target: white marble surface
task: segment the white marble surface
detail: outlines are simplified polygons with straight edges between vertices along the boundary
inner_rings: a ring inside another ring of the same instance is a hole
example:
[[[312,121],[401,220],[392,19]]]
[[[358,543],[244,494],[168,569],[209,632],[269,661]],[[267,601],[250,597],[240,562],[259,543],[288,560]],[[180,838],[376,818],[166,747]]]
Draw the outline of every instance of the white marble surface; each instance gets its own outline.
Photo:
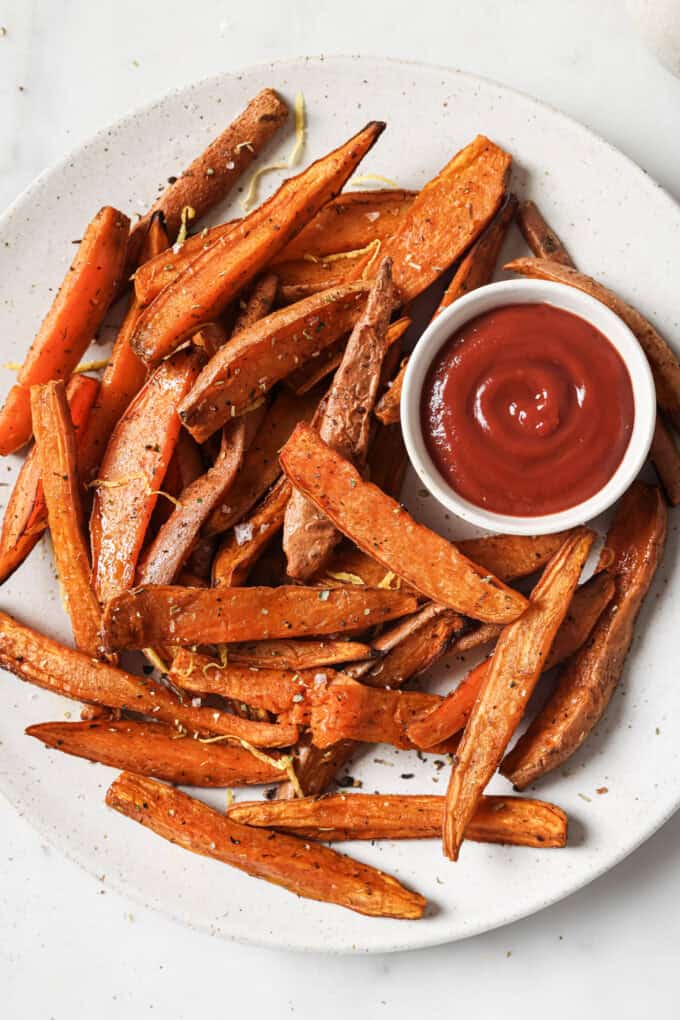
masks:
[[[173,1019],[246,1011],[251,1016],[344,1017],[350,1007],[359,1018],[390,1014],[399,1020],[416,1010],[437,1017],[472,1009],[475,1015],[513,1018],[547,1010],[552,1018],[674,1016],[677,947],[680,929],[680,815],[615,871],[562,904],[518,924],[457,945],[406,955],[363,959],[298,956],[233,946],[184,930],[158,916],[140,910],[55,855],[5,803],[0,801],[0,1016],[19,1020],[160,1015]],[[220,0],[194,0],[190,5],[128,0],[5,0],[0,10],[0,152],[0,205],[6,205],[36,174],[100,126],[139,103],[196,78],[249,63],[307,53],[367,52],[460,66],[530,92],[582,120],[643,165],[667,189],[680,198],[679,84],[641,48],[626,18],[622,0],[479,0],[474,4],[428,0],[418,5],[398,0],[260,2],[243,8]]]

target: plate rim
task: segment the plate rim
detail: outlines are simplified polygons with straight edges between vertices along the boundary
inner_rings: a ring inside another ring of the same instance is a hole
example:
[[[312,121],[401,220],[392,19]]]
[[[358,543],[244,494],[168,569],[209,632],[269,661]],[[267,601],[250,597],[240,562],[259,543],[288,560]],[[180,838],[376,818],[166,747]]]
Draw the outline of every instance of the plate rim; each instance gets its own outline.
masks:
[[[381,66],[410,68],[416,71],[437,72],[455,79],[513,96],[543,112],[547,112],[598,145],[606,148],[614,158],[625,161],[647,188],[651,185],[668,205],[674,219],[680,215],[680,202],[633,159],[591,128],[553,105],[526,92],[490,78],[444,64],[381,55],[357,54],[305,55],[251,63],[232,70],[208,75],[164,91],[106,123],[37,174],[0,213],[0,230],[19,207],[37,191],[45,180],[77,160],[106,135],[171,100],[212,84],[216,85],[269,69],[274,73],[279,69],[316,64],[320,66],[345,63],[356,66],[368,60],[374,69]],[[214,930],[207,924],[196,922],[174,911],[169,903],[150,902],[135,886],[127,886],[124,879],[107,875],[107,886],[144,909],[152,910],[193,931],[219,937],[225,941],[271,949],[334,955],[362,955],[411,951],[462,941],[524,919],[560,902],[611,871],[663,827],[680,807],[680,783],[675,796],[664,814],[645,826],[632,843],[626,844],[584,877],[568,883],[554,896],[545,896],[530,905],[509,910],[491,923],[481,921],[468,929],[450,934],[440,933],[428,938],[425,927],[422,936],[406,938],[395,944],[393,939],[376,939],[369,945],[343,944],[319,947],[311,942],[243,931]],[[15,802],[12,795],[13,785],[0,770],[0,795],[41,838],[94,880],[96,876],[86,853],[73,848],[66,838],[62,839],[42,818],[35,819]]]

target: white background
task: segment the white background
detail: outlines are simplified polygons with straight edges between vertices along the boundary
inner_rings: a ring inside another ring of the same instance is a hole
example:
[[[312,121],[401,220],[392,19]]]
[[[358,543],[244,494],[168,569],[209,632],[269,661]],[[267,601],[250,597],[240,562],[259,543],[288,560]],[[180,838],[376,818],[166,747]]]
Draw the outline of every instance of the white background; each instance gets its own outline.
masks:
[[[522,922],[464,943],[410,954],[365,958],[302,956],[230,945],[189,931],[127,902],[50,851],[4,801],[0,801],[0,1011],[3,1020],[164,1016],[168,1020],[211,1016],[343,1018],[351,1011],[357,1018],[462,1015],[505,1019],[548,1014],[552,1020],[677,1015],[677,950],[680,928],[680,815],[615,871],[567,901]],[[491,77],[537,96],[582,120],[637,161],[675,196],[680,198],[680,84],[641,48],[619,0],[421,0],[417,3],[400,0],[258,0],[247,5],[214,0],[37,0],[3,0],[0,9],[0,113],[0,206],[6,205],[39,172],[102,125],[171,88],[240,65],[305,54],[363,52],[442,63]]]

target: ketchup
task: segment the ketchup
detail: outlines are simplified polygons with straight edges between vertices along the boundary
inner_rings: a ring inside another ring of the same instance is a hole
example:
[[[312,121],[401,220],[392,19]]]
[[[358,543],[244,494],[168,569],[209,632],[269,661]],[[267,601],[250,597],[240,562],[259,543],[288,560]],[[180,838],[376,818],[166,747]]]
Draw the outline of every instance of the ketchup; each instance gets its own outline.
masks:
[[[544,515],[569,508],[591,497],[607,483],[622,460],[632,432],[634,416],[633,392],[628,370],[616,349],[603,334],[581,317],[548,304],[516,304],[494,309],[468,322],[449,339],[436,356],[426,379],[421,400],[421,419],[425,444],[438,471],[461,497],[490,511],[519,516]]]

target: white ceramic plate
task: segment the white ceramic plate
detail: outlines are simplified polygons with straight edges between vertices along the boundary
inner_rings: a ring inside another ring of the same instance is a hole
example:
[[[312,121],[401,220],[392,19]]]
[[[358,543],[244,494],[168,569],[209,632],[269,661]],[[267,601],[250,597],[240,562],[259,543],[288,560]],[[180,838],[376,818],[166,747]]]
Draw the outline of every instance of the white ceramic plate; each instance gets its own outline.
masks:
[[[367,919],[337,907],[310,902],[172,846],[105,808],[102,797],[114,771],[49,751],[22,735],[25,725],[78,713],[78,706],[4,675],[0,687],[0,788],[42,835],[91,872],[136,900],[214,934],[265,945],[329,951],[384,951],[420,947],[465,937],[525,916],[571,893],[607,870],[654,832],[680,804],[680,691],[675,670],[679,584],[673,585],[678,534],[671,528],[665,563],[644,608],[623,680],[600,729],[564,771],[539,784],[538,794],[562,805],[571,816],[570,847],[558,852],[466,844],[458,865],[444,861],[437,841],[349,845],[349,852],[390,872],[427,896],[431,908],[420,922]],[[465,142],[482,131],[512,152],[516,161],[514,188],[537,199],[583,269],[597,273],[651,316],[673,343],[680,335],[676,289],[671,284],[680,254],[680,210],[640,169],[578,124],[534,101],[491,83],[445,69],[371,59],[333,58],[274,64],[215,78],[170,95],[117,123],[40,177],[6,213],[0,225],[0,305],[4,317],[0,361],[20,360],[66,267],[74,240],[100,204],[111,203],[132,214],[143,211],[168,177],[182,167],[262,86],[276,86],[290,99],[301,89],[309,109],[308,158],[319,156],[373,117],[388,120],[389,128],[361,169],[390,176],[406,187],[420,187]],[[47,548],[42,544],[0,593],[0,607],[66,641],[70,637]],[[447,775],[428,758],[373,747],[351,768],[366,790],[444,793]],[[414,478],[407,483],[406,502],[429,524],[453,538],[464,533],[431,499],[422,499]],[[447,659],[437,668],[431,689],[450,687],[462,664]],[[0,465],[2,486],[11,483],[17,465]],[[278,152],[289,152],[291,136],[281,140]],[[209,800],[224,806],[225,794],[220,790]],[[266,193],[279,179],[275,173],[264,182]],[[3,389],[10,387],[11,374],[2,372]],[[493,790],[509,791],[500,779]]]

